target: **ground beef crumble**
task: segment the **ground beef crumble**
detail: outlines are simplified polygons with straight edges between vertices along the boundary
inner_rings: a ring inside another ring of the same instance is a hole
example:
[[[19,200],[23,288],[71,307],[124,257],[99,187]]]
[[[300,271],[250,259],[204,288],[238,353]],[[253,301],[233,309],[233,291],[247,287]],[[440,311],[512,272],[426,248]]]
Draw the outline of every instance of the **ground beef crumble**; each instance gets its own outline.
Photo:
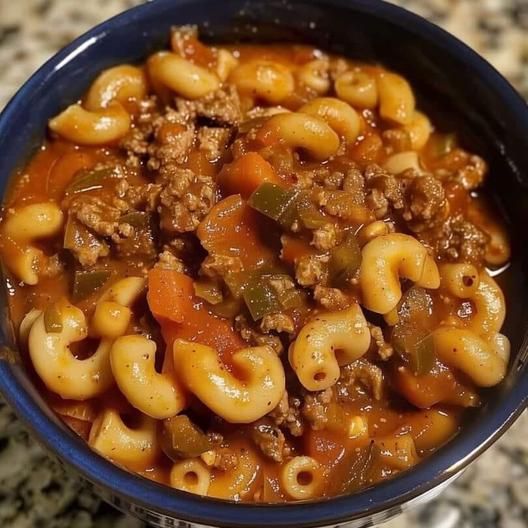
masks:
[[[321,283],[325,283],[328,271],[327,266],[328,257],[313,255],[305,255],[298,259],[295,264],[295,274],[297,282],[302,286],[314,286]]]
[[[181,233],[194,231],[216,202],[216,187],[212,177],[197,175],[188,169],[177,168],[173,167],[167,184],[160,193],[160,204],[159,208],[161,228],[170,233]]]
[[[433,229],[420,234],[420,240],[425,244],[432,248],[436,255],[441,259],[454,262],[458,261],[478,264],[483,261],[487,245],[489,240],[489,236],[459,214],[454,216],[448,217],[444,223]]]
[[[76,220],[96,234],[106,237],[110,237],[119,230],[119,219],[122,215],[122,211],[98,197],[82,194],[78,198],[74,198],[69,205],[69,209],[70,213]]]
[[[336,386],[337,394],[340,397],[348,397],[352,392],[353,387],[359,382],[363,386],[368,389],[374,399],[379,400],[383,397],[384,381],[383,371],[377,366],[366,359],[362,358],[341,368],[341,374]]]
[[[185,273],[185,266],[181,259],[176,256],[168,249],[164,249],[158,256],[158,260],[155,266],[162,269],[166,269],[176,271],[181,273]]]
[[[282,354],[284,347],[280,338],[276,335],[267,333],[263,333],[255,328],[242,313],[241,315],[236,316],[234,324],[235,330],[238,331],[243,340],[251,346],[268,346],[278,355]]]
[[[364,176],[367,190],[366,203],[368,207],[372,210],[376,219],[381,219],[387,216],[390,210],[399,211],[403,210],[405,203],[401,183],[395,176],[389,173],[377,165],[369,165],[365,170]]]
[[[253,441],[265,456],[276,462],[280,463],[291,454],[291,448],[287,445],[285,435],[277,425],[273,424],[272,420],[268,419],[262,419],[251,426],[251,436]]]
[[[275,409],[271,411],[268,415],[274,422],[278,426],[289,431],[290,434],[295,437],[301,437],[304,431],[304,423],[301,414],[301,407],[302,403],[300,398],[293,396],[289,396],[287,392],[285,391],[281,400]]]
[[[197,137],[198,149],[205,154],[206,159],[209,161],[215,161],[221,158],[225,153],[232,136],[232,129],[217,127],[201,127],[198,131]]]
[[[176,107],[179,114],[189,120],[201,119],[218,126],[226,127],[237,126],[242,120],[242,113],[238,93],[235,87],[230,85],[192,101],[180,98],[176,98]]]
[[[385,361],[392,357],[394,350],[391,344],[386,341],[382,329],[378,326],[369,324],[369,328],[372,338],[372,342],[376,349],[376,351],[380,358]]]
[[[219,448],[204,452],[200,457],[204,463],[208,466],[221,471],[229,471],[235,469],[239,464],[238,456],[228,448]]]
[[[193,125],[181,125],[176,121],[180,118],[177,113],[171,110],[160,120],[161,124],[157,126],[155,137],[155,142],[150,144],[148,150],[149,158],[147,164],[147,168],[156,173],[156,179],[161,182],[172,178],[174,174],[186,160],[189,152],[194,143],[195,137],[195,130]],[[175,116],[172,121],[168,120],[171,116]]]
[[[201,273],[205,276],[211,278],[222,278],[231,273],[236,273],[243,270],[243,265],[240,257],[225,255],[213,254],[206,257],[201,264]]]
[[[314,291],[314,299],[322,306],[326,309],[332,311],[342,310],[350,305],[350,300],[341,290],[320,285],[316,285]]]
[[[430,175],[426,175],[412,179],[405,192],[405,208],[402,214],[403,219],[407,221],[408,226],[415,232],[419,232],[433,227],[444,221],[447,215],[448,209],[444,189],[440,181]]]
[[[260,328],[263,333],[267,334],[272,331],[279,333],[285,332],[291,334],[295,332],[295,326],[294,322],[290,316],[284,313],[279,313],[266,314],[262,319],[260,324]]]
[[[322,251],[327,251],[332,249],[339,243],[340,237],[337,226],[332,223],[328,223],[323,226],[314,230],[312,237],[312,244],[317,250]]]
[[[333,392],[331,388],[318,392],[306,393],[302,408],[302,415],[310,424],[313,430],[319,430],[324,429],[328,421],[328,404],[331,403],[334,398]]]

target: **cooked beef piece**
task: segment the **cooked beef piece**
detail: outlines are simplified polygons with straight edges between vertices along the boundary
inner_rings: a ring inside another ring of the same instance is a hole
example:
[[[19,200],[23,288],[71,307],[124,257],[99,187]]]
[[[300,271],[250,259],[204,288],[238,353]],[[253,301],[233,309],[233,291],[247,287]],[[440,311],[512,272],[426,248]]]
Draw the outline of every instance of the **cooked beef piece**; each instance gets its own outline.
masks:
[[[405,207],[402,216],[412,231],[419,232],[438,225],[444,221],[448,212],[444,189],[440,181],[430,175],[426,175],[412,179],[406,189],[405,196]]]
[[[284,332],[292,334],[295,330],[295,325],[293,320],[288,314],[282,313],[272,313],[264,316],[260,324],[260,328],[263,333],[268,334],[272,331],[279,333]]]
[[[243,265],[240,257],[235,256],[221,255],[214,254],[212,255],[208,255],[203,261],[201,265],[201,272],[206,276],[210,278],[223,278],[229,273],[235,273],[243,270]]]
[[[402,210],[405,205],[400,181],[393,175],[376,165],[370,165],[365,170],[365,179],[367,191],[366,202],[367,206],[372,210],[376,218],[379,219],[386,217],[391,209],[398,211]]]
[[[276,425],[289,431],[292,436],[298,437],[302,436],[304,429],[304,425],[301,413],[301,401],[299,398],[291,396],[285,391],[281,400],[276,408],[268,414],[268,417],[272,419]]]
[[[333,392],[331,388],[329,388],[322,391],[309,393],[306,393],[302,409],[302,415],[310,424],[312,429],[317,430],[324,429],[328,421],[328,405],[333,399]]]
[[[297,282],[302,286],[312,286],[323,283],[326,281],[328,271],[327,268],[327,264],[328,258],[311,255],[305,255],[297,260],[295,264],[295,274]]]
[[[159,254],[157,264],[156,262],[155,267],[176,271],[181,273],[185,273],[185,266],[181,259],[176,256],[168,249],[165,249]]]
[[[219,126],[229,127],[238,125],[242,120],[242,114],[239,97],[235,87],[230,85],[219,89],[200,98],[192,101],[180,98],[176,98],[176,105],[177,111],[189,121],[199,120]]]
[[[194,125],[183,125],[179,123],[180,115],[172,109],[168,109],[165,115],[155,124],[155,141],[150,144],[148,148],[149,158],[147,164],[147,168],[155,173],[157,181],[161,183],[168,181],[186,160],[189,152],[193,145],[195,140],[195,130]]]
[[[208,127],[204,126],[198,130],[197,139],[198,149],[205,154],[206,158],[210,161],[214,161],[220,159],[225,153],[232,136],[232,129],[217,127]]]
[[[151,183],[142,185],[132,186],[128,185],[126,181],[120,183],[127,184],[127,188],[123,193],[123,199],[128,205],[130,209],[149,212],[153,212],[156,211],[159,203],[159,198],[162,188],[161,184],[155,184]]]
[[[243,340],[247,342],[251,346],[268,346],[278,355],[282,354],[284,347],[280,339],[277,335],[263,333],[252,325],[242,313],[235,318],[235,328],[239,333]]]
[[[69,207],[69,212],[75,219],[94,233],[108,238],[118,231],[119,225],[119,219],[122,215],[122,211],[98,197],[86,194],[82,194],[72,200]]]
[[[380,327],[370,324],[369,323],[369,327],[372,339],[372,342],[379,356],[383,360],[387,360],[393,355],[394,351],[393,347],[390,343],[386,341],[382,330]]]
[[[126,165],[132,168],[137,168],[147,159],[148,149],[153,137],[154,129],[153,123],[161,116],[158,107],[158,101],[156,96],[151,96],[144,99],[139,102],[139,112],[134,121],[134,125],[129,132],[120,142],[119,146],[126,152],[127,158]]]
[[[265,456],[276,462],[281,463],[290,453],[291,449],[287,446],[284,434],[278,426],[268,419],[263,419],[253,424],[251,431],[251,436],[253,441]]]
[[[384,381],[383,372],[380,368],[366,359],[362,358],[342,367],[340,377],[336,386],[338,397],[345,397],[353,395],[353,387],[359,383],[369,390],[374,399],[379,400],[382,398]]]
[[[335,247],[340,241],[341,237],[338,226],[335,224],[330,222],[325,224],[321,227],[314,230],[312,237],[312,244],[317,250],[322,251],[327,251]]]
[[[432,248],[437,256],[442,259],[448,261],[459,261],[479,264],[483,261],[486,248],[489,240],[489,236],[483,232],[472,223],[464,218],[463,215],[456,215],[448,218],[439,226],[419,234],[421,241]]]
[[[451,181],[459,183],[467,190],[471,190],[475,189],[481,185],[487,172],[487,164],[481,157],[469,153],[461,149],[457,148],[446,156],[452,157],[451,158],[457,168],[451,170],[443,168],[435,171],[435,176],[442,181]]]
[[[314,299],[324,308],[331,311],[342,310],[351,304],[347,296],[340,290],[336,288],[327,287],[320,285],[316,285],[314,291]]]
[[[239,462],[237,454],[230,449],[221,447],[202,453],[201,458],[207,466],[223,471],[228,471],[233,470],[237,467]]]
[[[197,175],[190,170],[173,167],[167,183],[161,192],[159,212],[161,221],[160,225],[162,230],[172,234],[194,231],[198,225],[205,217],[215,203],[216,199],[216,187],[214,181],[208,176]]]

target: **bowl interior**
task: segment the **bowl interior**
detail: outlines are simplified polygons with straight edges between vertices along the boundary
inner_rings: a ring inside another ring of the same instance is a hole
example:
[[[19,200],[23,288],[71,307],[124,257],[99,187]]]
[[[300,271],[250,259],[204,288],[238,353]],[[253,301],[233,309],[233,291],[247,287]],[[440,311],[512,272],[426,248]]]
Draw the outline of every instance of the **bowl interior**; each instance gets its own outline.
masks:
[[[150,53],[167,45],[170,26],[196,22],[207,40],[224,42],[241,41],[290,41],[315,44],[327,50],[365,61],[378,62],[401,73],[410,80],[417,94],[420,107],[431,116],[441,130],[459,132],[463,145],[484,157],[491,167],[486,189],[496,200],[509,222],[514,257],[511,267],[499,280],[505,289],[509,311],[504,332],[511,340],[513,357],[507,378],[499,387],[490,390],[485,405],[472,414],[462,432],[425,463],[393,480],[346,498],[340,498],[302,506],[260,507],[236,506],[205,500],[168,490],[117,469],[93,454],[82,442],[58,423],[35,392],[19,366],[7,309],[7,290],[3,288],[0,315],[4,361],[0,361],[0,389],[46,445],[59,445],[60,455],[94,482],[119,490],[131,501],[188,520],[231,526],[295,525],[304,526],[327,524],[395,507],[448,478],[489,444],[504,428],[505,422],[520,412],[528,396],[528,378],[525,367],[526,347],[524,343],[528,317],[527,246],[528,204],[528,158],[526,154],[528,131],[528,111],[520,98],[494,70],[466,47],[434,26],[398,8],[372,0],[225,0],[158,0],[130,11],[93,30],[61,52],[40,70],[22,89],[0,118],[0,192],[4,193],[10,176],[23,165],[45,135],[47,119],[81,96],[99,71],[115,64],[141,61]]]

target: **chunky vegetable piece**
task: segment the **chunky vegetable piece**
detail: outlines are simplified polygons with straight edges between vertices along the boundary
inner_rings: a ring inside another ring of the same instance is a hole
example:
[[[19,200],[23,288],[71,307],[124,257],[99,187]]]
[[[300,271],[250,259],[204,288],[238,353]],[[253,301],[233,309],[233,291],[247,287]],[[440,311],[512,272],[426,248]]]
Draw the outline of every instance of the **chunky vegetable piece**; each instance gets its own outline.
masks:
[[[223,191],[227,194],[239,194],[246,199],[260,186],[266,183],[280,185],[281,181],[278,177],[272,165],[258,154],[254,152],[248,152],[235,160],[231,163],[224,166],[218,176],[218,182]]]
[[[99,73],[85,97],[52,120],[49,138],[10,187],[0,223],[0,253],[8,272],[11,316],[28,369],[41,378],[50,407],[97,452],[144,476],[180,490],[228,500],[266,502],[317,499],[354,492],[408,470],[450,440],[464,424],[463,416],[487,397],[475,386],[499,383],[507,371],[511,345],[501,328],[506,316],[506,299],[492,275],[506,268],[511,256],[507,231],[480,188],[486,177],[487,162],[466,150],[456,132],[438,130],[418,106],[411,84],[398,73],[300,45],[209,45],[201,42],[196,27],[186,26],[172,30],[169,50],[159,50],[142,65],[119,65]]]
[[[179,272],[157,268],[153,268],[149,273],[147,298],[151,312],[160,324],[162,334],[167,345],[171,345],[176,338],[199,342],[215,348],[222,354],[230,354],[243,346],[244,342],[233,330],[229,322],[212,314],[201,300],[195,296],[192,279],[188,276]]]

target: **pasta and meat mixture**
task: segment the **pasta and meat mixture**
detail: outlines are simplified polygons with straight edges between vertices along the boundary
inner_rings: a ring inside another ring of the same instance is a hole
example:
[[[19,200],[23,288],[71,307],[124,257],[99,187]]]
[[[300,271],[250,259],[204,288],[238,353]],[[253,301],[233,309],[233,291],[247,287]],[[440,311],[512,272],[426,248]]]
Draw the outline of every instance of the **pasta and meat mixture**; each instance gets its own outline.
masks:
[[[101,72],[82,99],[49,121],[49,138],[14,182],[4,206],[0,231],[1,253],[7,269],[12,318],[36,383],[54,411],[97,452],[129,470],[184,491],[233,500],[269,502],[319,498],[353,492],[412,467],[458,432],[465,409],[480,405],[480,388],[499,384],[508,369],[509,341],[500,331],[505,317],[505,299],[491,272],[508,263],[510,252],[505,229],[484,196],[478,193],[487,171],[485,160],[461,148],[454,134],[440,133],[417,108],[413,91],[406,79],[377,65],[362,64],[301,45],[260,45],[206,46],[198,40],[196,27],[174,28],[168,50],[153,54],[144,65],[120,65]]]

